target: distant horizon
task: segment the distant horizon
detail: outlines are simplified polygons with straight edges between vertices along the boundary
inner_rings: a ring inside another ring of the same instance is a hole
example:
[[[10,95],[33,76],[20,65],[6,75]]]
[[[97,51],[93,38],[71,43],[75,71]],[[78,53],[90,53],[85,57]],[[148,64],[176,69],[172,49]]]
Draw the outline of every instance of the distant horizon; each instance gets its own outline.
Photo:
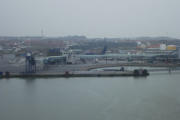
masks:
[[[42,37],[49,38],[47,37],[51,38],[66,37],[85,37],[89,39],[92,39],[95,38],[93,39],[97,38],[102,39],[107,38],[111,39],[116,38],[125,39],[129,39],[144,38],[165,38],[176,39],[180,39],[180,38],[176,37],[168,36],[143,36],[129,37],[119,37],[121,36],[117,37],[105,37],[107,36],[101,37],[91,37],[84,35],[67,35],[61,36],[63,35],[59,36],[61,35],[57,36],[50,36],[46,35],[48,36],[34,35],[13,35],[15,36],[11,35],[0,35],[0,37]]]

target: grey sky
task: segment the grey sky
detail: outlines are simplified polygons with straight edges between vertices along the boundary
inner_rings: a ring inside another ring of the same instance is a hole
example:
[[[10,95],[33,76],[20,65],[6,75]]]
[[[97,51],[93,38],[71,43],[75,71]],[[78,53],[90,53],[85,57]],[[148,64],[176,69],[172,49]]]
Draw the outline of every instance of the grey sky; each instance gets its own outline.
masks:
[[[180,0],[0,0],[0,35],[9,35],[13,36],[20,35],[39,35],[42,28],[47,36],[55,36],[78,35],[85,35],[89,37],[125,37],[148,36],[168,36],[180,38]]]

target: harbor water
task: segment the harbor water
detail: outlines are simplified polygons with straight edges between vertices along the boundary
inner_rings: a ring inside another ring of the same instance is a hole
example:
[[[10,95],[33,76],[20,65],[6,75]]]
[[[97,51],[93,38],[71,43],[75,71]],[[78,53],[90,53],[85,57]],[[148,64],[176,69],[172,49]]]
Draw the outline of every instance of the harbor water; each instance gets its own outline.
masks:
[[[162,72],[153,72],[150,76],[146,77],[107,77],[65,78],[53,78],[21,79],[16,78],[10,79],[0,79],[0,120],[180,120],[180,72],[176,71],[169,73],[167,70]]]

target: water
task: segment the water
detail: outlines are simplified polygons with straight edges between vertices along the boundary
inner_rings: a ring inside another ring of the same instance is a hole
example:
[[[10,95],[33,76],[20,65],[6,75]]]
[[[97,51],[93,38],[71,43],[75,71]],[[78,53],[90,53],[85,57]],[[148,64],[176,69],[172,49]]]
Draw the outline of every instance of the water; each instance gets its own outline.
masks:
[[[86,78],[66,78],[32,79],[0,79],[0,120],[179,120],[180,118],[180,74],[174,72],[170,74],[164,72],[159,73],[152,73],[149,77],[145,78],[141,77],[137,78],[131,77],[108,77]]]

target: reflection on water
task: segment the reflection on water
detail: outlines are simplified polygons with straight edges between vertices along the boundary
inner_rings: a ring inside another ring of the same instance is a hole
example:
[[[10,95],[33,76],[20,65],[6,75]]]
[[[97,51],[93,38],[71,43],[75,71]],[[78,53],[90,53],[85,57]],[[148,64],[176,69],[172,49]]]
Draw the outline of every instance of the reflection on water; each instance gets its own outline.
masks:
[[[69,120],[115,120],[119,119],[126,120],[176,120],[180,119],[180,98],[179,94],[180,88],[180,79],[179,81],[180,74],[177,72],[173,72],[169,74],[165,72],[161,72],[159,73],[154,73],[147,77],[108,77],[86,78],[69,78],[27,79],[0,79],[0,120]]]

